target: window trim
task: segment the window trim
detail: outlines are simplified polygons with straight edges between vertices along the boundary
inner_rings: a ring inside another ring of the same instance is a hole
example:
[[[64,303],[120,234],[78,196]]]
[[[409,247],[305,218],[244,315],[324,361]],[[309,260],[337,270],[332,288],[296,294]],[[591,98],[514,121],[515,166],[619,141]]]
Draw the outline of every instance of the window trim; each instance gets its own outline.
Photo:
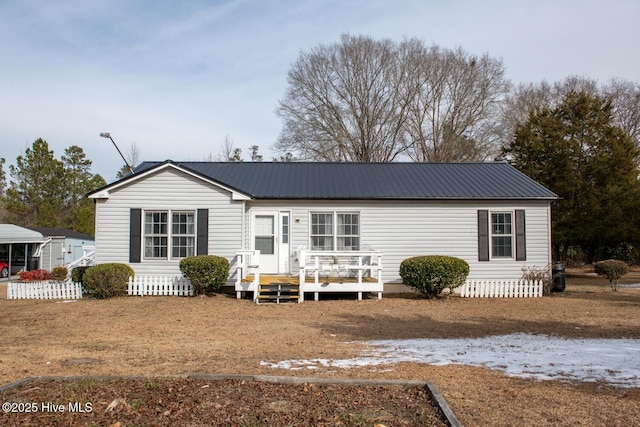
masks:
[[[512,210],[489,210],[488,221],[489,252],[491,260],[516,260],[516,244],[515,240],[516,236],[515,223],[515,212]],[[494,225],[493,216],[497,214],[504,214],[509,215],[510,221],[509,222],[511,233],[499,234],[494,233]],[[509,237],[511,255],[505,256],[494,255],[494,247],[493,238],[496,237]]]
[[[198,209],[143,209],[141,215],[141,245],[140,249],[141,257],[141,261],[145,262],[180,260],[196,254],[198,249]],[[166,230],[166,234],[147,234],[146,219],[148,213],[163,213],[167,215]],[[147,249],[147,244],[146,240],[148,236],[160,236],[166,238],[166,256],[155,257],[146,255]],[[174,233],[173,229],[174,225],[174,214],[189,214],[193,216],[193,221],[191,225],[193,228],[193,233],[182,234],[178,233]],[[183,237],[192,238],[193,243],[190,252],[187,247],[187,253],[191,252],[193,255],[179,256],[173,256],[174,247],[184,247],[180,245],[174,246],[174,237]]]
[[[316,211],[309,211],[309,247],[313,251],[341,252],[354,251],[358,251],[362,247],[361,242],[361,213],[358,211],[345,210],[347,211],[334,210],[332,211],[322,210]],[[357,226],[358,234],[338,234],[338,219],[339,215],[356,215],[358,220]],[[331,230],[331,234],[313,234],[313,215],[331,215],[332,221]],[[338,250],[338,242],[340,238],[358,238],[358,245],[357,249],[348,249]],[[332,242],[331,249],[314,248],[313,241],[313,237],[330,237]]]

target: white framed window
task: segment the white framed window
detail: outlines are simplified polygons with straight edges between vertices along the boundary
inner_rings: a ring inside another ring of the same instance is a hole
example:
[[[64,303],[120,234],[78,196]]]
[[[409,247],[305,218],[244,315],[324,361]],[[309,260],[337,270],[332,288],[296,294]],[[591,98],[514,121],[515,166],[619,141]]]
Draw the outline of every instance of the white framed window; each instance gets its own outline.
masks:
[[[337,249],[340,251],[354,251],[359,250],[360,245],[359,228],[359,214],[351,213],[337,213]]]
[[[335,250],[344,251],[359,250],[360,246],[360,238],[359,213],[343,212],[311,212],[310,243],[311,250],[323,250],[330,251]]]
[[[195,230],[195,211],[144,211],[143,238],[143,253],[145,259],[168,259],[170,254],[172,258],[182,258],[195,255],[195,243],[196,239]]]
[[[509,259],[513,258],[514,251],[513,212],[491,212],[490,236],[491,258],[505,258]]]
[[[176,212],[172,212],[172,237],[171,235],[172,249],[171,254],[173,258],[182,258],[196,255],[195,254],[195,242],[196,238],[195,233],[195,212],[191,211],[178,211]]]

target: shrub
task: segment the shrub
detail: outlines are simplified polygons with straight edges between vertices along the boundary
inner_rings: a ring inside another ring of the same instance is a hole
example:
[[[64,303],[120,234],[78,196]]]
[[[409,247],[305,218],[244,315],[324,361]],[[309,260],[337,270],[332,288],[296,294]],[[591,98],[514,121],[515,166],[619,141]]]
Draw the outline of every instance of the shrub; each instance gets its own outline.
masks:
[[[469,266],[467,262],[459,258],[448,256],[431,255],[429,256],[421,256],[405,259],[400,266],[400,274],[404,284],[411,287],[420,292],[429,298],[437,295],[444,289],[448,288],[453,289],[460,286],[464,283],[469,272]]]
[[[73,283],[80,283],[84,285],[84,278],[85,272],[91,267],[89,266],[77,266],[79,267],[74,267],[71,271],[71,276]]]
[[[93,294],[97,298],[109,298],[117,296],[122,296],[127,294],[128,278],[134,276],[134,272],[130,265],[118,263],[106,263],[90,267],[84,272],[83,283]]]
[[[550,295],[554,284],[553,279],[551,272],[551,267],[548,265],[544,267],[524,267],[521,269],[522,273],[521,280],[542,282],[543,286],[543,295]]]
[[[51,275],[49,271],[42,269],[36,269],[38,270],[23,271],[18,273],[21,281],[38,281],[51,280]]]
[[[229,271],[230,267],[229,262],[226,258],[212,255],[199,255],[181,259],[179,266],[183,276],[189,280],[193,287],[195,295],[214,292],[224,285],[229,275]]]
[[[66,267],[62,266],[56,266],[58,267],[54,267],[51,273],[51,278],[54,280],[59,281],[65,281],[68,275],[68,271]]]
[[[617,260],[610,259],[608,260],[600,261],[595,263],[594,266],[595,273],[599,276],[604,277],[609,280],[609,284],[613,291],[617,291],[618,280],[623,276],[628,273],[629,269],[628,265],[625,262]]]

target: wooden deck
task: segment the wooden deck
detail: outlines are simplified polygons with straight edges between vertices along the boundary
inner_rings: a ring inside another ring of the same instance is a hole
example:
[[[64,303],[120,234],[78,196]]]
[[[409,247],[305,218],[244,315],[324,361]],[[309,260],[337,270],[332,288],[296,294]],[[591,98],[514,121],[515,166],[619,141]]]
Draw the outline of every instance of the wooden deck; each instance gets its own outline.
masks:
[[[282,284],[299,285],[299,276],[275,275],[264,275],[260,274],[260,285],[277,284]],[[339,284],[342,283],[358,283],[358,277],[321,276],[319,280],[323,283]],[[377,278],[363,277],[361,282],[368,283],[377,283]],[[241,282],[253,282],[253,275],[250,275],[243,278]]]

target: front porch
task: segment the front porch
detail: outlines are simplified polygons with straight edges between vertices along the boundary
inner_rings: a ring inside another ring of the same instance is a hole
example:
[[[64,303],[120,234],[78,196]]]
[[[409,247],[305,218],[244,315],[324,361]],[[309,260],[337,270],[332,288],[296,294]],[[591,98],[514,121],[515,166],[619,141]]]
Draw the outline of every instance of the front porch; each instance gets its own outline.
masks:
[[[276,302],[296,300],[301,303],[305,298],[305,294],[313,294],[314,300],[319,301],[319,293],[356,293],[358,300],[362,299],[364,293],[377,294],[377,298],[381,300],[383,291],[382,272],[382,253],[377,251],[313,251],[301,250],[298,257],[299,267],[297,275],[260,275],[260,251],[237,251],[236,256],[236,282],[235,289],[238,299],[248,292],[253,292],[253,298],[255,302],[268,301]]]

